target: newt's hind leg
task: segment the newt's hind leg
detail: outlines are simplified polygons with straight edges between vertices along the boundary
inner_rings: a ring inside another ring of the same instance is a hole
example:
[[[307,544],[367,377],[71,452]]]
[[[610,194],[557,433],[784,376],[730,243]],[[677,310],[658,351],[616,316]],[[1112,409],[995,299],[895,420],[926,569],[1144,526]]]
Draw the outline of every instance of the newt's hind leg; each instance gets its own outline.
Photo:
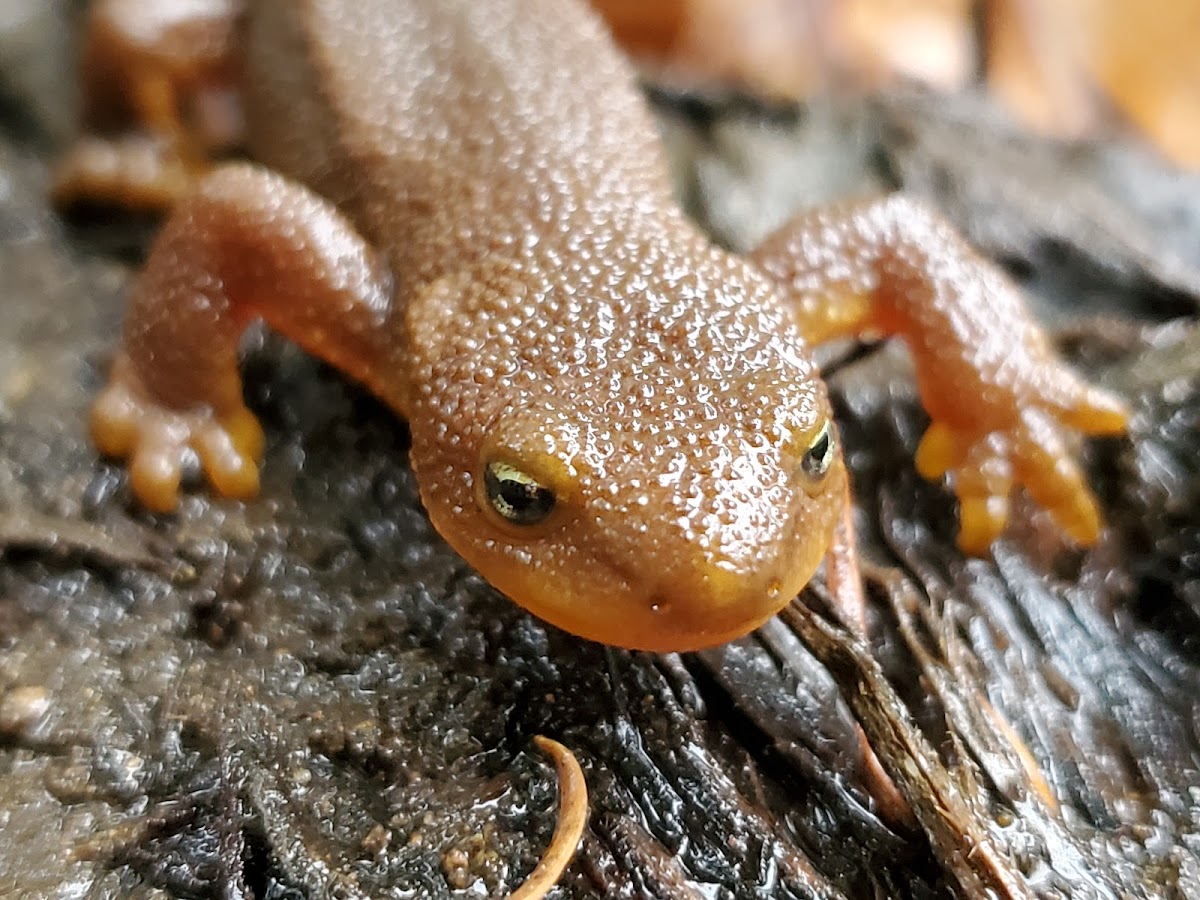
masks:
[[[370,386],[378,386],[391,371],[391,280],[370,247],[326,200],[276,174],[249,164],[228,164],[213,171],[175,208],[134,286],[122,344],[108,384],[93,406],[91,434],[102,453],[128,459],[134,493],[148,508],[167,512],[177,504],[182,464],[189,449],[197,454],[209,479],[220,494],[242,497],[256,493],[263,438],[257,421],[244,405],[237,356],[239,335],[258,316],[318,356]]]
[[[1125,430],[1128,411],[1118,398],[1081,380],[1055,355],[1042,331],[1029,314],[1015,286],[1000,271],[976,255],[948,224],[911,199],[897,196],[800,216],[771,236],[751,257],[787,293],[811,341],[875,333],[904,337],[913,355],[922,402],[933,421],[917,453],[917,470],[930,479],[951,473],[961,508],[960,549],[982,555],[1008,522],[1010,490],[1020,484],[1048,510],[1065,533],[1082,545],[1096,541],[1101,519],[1071,446],[1069,431],[1109,435]]]
[[[180,198],[197,177],[207,169],[210,157],[241,142],[241,118],[235,88],[237,66],[235,24],[243,0],[95,0],[90,10],[83,44],[81,124],[85,133],[60,161],[53,186],[54,202],[63,207],[85,202],[124,206],[150,211],[163,211]]]

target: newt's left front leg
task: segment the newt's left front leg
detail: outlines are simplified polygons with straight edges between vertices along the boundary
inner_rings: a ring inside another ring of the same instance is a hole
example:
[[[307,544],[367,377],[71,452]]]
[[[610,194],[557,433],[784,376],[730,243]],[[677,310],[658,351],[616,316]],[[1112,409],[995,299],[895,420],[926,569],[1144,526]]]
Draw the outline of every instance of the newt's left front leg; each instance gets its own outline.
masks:
[[[930,480],[952,472],[961,510],[960,549],[982,555],[1007,524],[1011,489],[1020,483],[1048,510],[1067,534],[1081,544],[1092,544],[1099,535],[1100,515],[1067,439],[1068,428],[1095,435],[1124,432],[1128,413],[1119,398],[1083,382],[1058,359],[1012,283],[998,269],[975,254],[947,223],[913,200],[899,195],[844,207],[799,216],[767,239],[750,258],[787,292],[811,342],[869,334],[902,336],[913,354],[921,399],[932,420],[916,454],[917,469]]]

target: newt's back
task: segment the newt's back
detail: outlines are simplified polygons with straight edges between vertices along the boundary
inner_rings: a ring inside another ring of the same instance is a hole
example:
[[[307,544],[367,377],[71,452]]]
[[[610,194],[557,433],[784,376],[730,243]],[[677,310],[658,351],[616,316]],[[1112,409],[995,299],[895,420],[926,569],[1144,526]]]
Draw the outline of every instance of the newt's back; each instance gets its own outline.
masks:
[[[444,267],[535,230],[539,239],[570,233],[573,218],[599,219],[645,204],[657,205],[666,192],[654,130],[631,85],[630,69],[604,37],[602,24],[581,4],[542,0],[384,0],[252,0],[248,22],[246,90],[252,153],[261,161],[336,199],[378,247],[385,248],[399,277],[425,279]]]

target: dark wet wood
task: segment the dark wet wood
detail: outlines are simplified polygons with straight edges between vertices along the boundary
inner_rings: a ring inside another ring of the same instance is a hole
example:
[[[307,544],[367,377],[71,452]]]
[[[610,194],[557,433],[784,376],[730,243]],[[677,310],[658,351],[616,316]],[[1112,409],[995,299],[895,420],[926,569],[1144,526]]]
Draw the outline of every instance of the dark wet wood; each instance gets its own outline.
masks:
[[[0,601],[0,895],[46,896],[73,884],[90,898],[340,896],[503,894],[531,870],[553,832],[557,789],[529,745],[533,734],[554,735],[582,759],[594,801],[589,828],[560,896],[743,897],[1171,897],[1200,892],[1196,782],[1200,685],[1200,335],[1193,320],[1197,287],[1174,242],[1200,230],[1200,179],[1173,180],[1171,217],[1138,208],[1166,177],[1156,164],[1105,148],[1065,149],[1018,139],[1037,153],[980,152],[977,135],[999,134],[986,112],[898,98],[800,115],[730,98],[656,98],[685,198],[727,243],[748,245],[797,204],[829,194],[860,194],[898,181],[948,209],[962,227],[1019,273],[1063,331],[1065,350],[1137,409],[1131,439],[1090,443],[1086,454],[1111,527],[1098,548],[1078,555],[1026,507],[992,559],[964,561],[955,550],[952,495],[914,475],[910,454],[923,427],[902,355],[889,346],[846,355],[832,380],[854,476],[860,548],[869,567],[866,644],[830,626],[819,582],[788,617],[729,647],[681,658],[607,651],[546,628],[491,591],[430,530],[405,463],[405,428],[367,396],[274,337],[248,347],[248,398],[267,426],[269,463],[263,497],[245,506],[192,495],[176,517],[153,517],[131,506],[122,474],[93,456],[81,424],[114,338],[131,269],[110,248],[140,245],[141,231],[110,220],[64,228],[44,203],[57,114],[71,76],[62,56],[58,92],[37,89],[0,54]],[[916,828],[880,817],[858,725],[916,814]],[[48,4],[23,39],[53,43],[61,22]],[[1057,190],[1102,198],[1055,217]],[[1034,203],[1009,183],[1041,184]]]

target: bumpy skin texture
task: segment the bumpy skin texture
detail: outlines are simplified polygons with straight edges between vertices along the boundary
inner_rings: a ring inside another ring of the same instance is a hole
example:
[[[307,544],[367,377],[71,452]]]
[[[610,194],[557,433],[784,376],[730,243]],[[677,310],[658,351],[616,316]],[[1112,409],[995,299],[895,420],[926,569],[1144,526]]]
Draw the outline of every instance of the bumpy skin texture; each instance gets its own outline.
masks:
[[[981,550],[1004,524],[1010,484],[1027,482],[1078,540],[1093,540],[1098,526],[1093,503],[1061,441],[1059,419],[1092,430],[1118,430],[1125,420],[1118,402],[1079,383],[1052,357],[1009,286],[926,212],[890,199],[794,222],[745,262],[716,249],[672,207],[653,129],[625,65],[583,4],[555,0],[249,0],[239,38],[250,150],[263,167],[240,163],[215,169],[177,207],[135,288],[122,351],[92,418],[96,441],[105,452],[129,457],[135,492],[154,509],[176,504],[183,451],[193,446],[218,491],[245,496],[255,492],[262,435],[243,403],[236,365],[237,335],[257,315],[369,386],[411,421],[413,463],[431,519],[448,541],[500,590],[551,622],[586,637],[630,647],[675,651],[716,644],[752,630],[792,598],[834,544],[839,572],[847,561],[846,475],[834,443],[818,468],[811,457],[830,433],[828,400],[804,340],[879,330],[909,338],[934,425],[921,453],[923,471],[955,470],[965,512],[964,545]],[[534,526],[505,522],[489,499],[484,466],[493,461],[514,466],[556,495],[553,511]]]

